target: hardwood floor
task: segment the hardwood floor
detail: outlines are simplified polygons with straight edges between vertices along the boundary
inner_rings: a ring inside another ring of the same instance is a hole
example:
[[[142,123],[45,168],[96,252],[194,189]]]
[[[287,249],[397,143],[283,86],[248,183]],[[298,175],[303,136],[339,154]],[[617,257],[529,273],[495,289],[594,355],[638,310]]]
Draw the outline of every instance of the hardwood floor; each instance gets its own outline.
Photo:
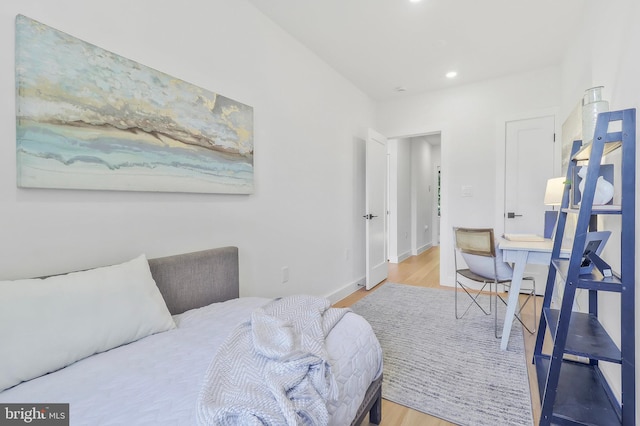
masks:
[[[389,272],[387,280],[369,291],[361,289],[333,305],[337,307],[348,307],[367,295],[371,291],[375,291],[387,282],[443,289],[454,291],[451,287],[440,286],[440,277],[439,273],[440,263],[440,247],[434,247],[417,256],[413,256],[399,264],[389,264]],[[381,426],[448,426],[453,424],[438,418],[419,412],[383,399],[382,418]],[[537,387],[535,368],[531,363],[532,356],[535,343],[535,335],[524,332],[525,349],[532,399],[532,404],[534,419],[534,424],[538,424],[540,413],[540,404]],[[533,306],[528,303],[523,314],[525,321],[532,322]],[[540,311],[542,303],[542,298],[538,297],[536,310]],[[500,341],[496,339],[496,346]],[[366,420],[364,424],[369,424]]]

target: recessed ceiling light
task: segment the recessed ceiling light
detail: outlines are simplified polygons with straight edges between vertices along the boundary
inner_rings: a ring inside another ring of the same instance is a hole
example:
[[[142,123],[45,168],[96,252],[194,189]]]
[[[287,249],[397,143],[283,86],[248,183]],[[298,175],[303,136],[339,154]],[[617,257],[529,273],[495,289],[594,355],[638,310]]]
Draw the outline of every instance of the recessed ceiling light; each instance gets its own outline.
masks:
[[[421,1],[422,0],[408,0],[413,3],[417,3]]]
[[[455,78],[457,76],[457,72],[455,71],[451,71],[446,74],[446,77],[452,79],[450,78]]]

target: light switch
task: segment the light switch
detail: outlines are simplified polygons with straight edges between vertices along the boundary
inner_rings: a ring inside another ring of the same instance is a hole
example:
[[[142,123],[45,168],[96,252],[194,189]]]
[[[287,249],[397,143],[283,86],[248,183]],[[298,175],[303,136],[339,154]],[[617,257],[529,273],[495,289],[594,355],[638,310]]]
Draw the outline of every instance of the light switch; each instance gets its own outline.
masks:
[[[463,185],[461,188],[461,196],[464,197],[472,197],[473,195],[473,186],[469,185]]]

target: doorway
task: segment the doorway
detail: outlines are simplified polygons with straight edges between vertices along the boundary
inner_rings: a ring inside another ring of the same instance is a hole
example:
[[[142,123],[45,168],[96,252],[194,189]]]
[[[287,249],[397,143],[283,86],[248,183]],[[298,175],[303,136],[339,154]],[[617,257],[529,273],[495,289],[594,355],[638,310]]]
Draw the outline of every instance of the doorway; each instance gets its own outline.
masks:
[[[388,214],[389,220],[388,234],[390,263],[399,263],[411,256],[417,255],[439,244],[439,195],[438,173],[441,163],[441,132],[391,139],[388,144],[389,154],[389,181],[388,190],[389,210]]]

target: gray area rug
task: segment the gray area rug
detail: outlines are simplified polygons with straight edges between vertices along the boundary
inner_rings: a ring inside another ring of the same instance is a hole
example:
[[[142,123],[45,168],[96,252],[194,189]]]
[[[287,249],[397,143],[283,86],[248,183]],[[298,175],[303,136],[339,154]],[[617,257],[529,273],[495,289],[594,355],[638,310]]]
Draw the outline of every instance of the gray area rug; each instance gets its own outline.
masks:
[[[456,424],[465,426],[532,425],[531,402],[521,326],[515,320],[507,351],[500,351],[500,340],[494,337],[493,316],[486,316],[478,309],[471,309],[464,318],[457,320],[454,315],[454,292],[450,291],[387,283],[353,305],[352,309],[370,322],[382,346],[384,358],[383,398]]]

